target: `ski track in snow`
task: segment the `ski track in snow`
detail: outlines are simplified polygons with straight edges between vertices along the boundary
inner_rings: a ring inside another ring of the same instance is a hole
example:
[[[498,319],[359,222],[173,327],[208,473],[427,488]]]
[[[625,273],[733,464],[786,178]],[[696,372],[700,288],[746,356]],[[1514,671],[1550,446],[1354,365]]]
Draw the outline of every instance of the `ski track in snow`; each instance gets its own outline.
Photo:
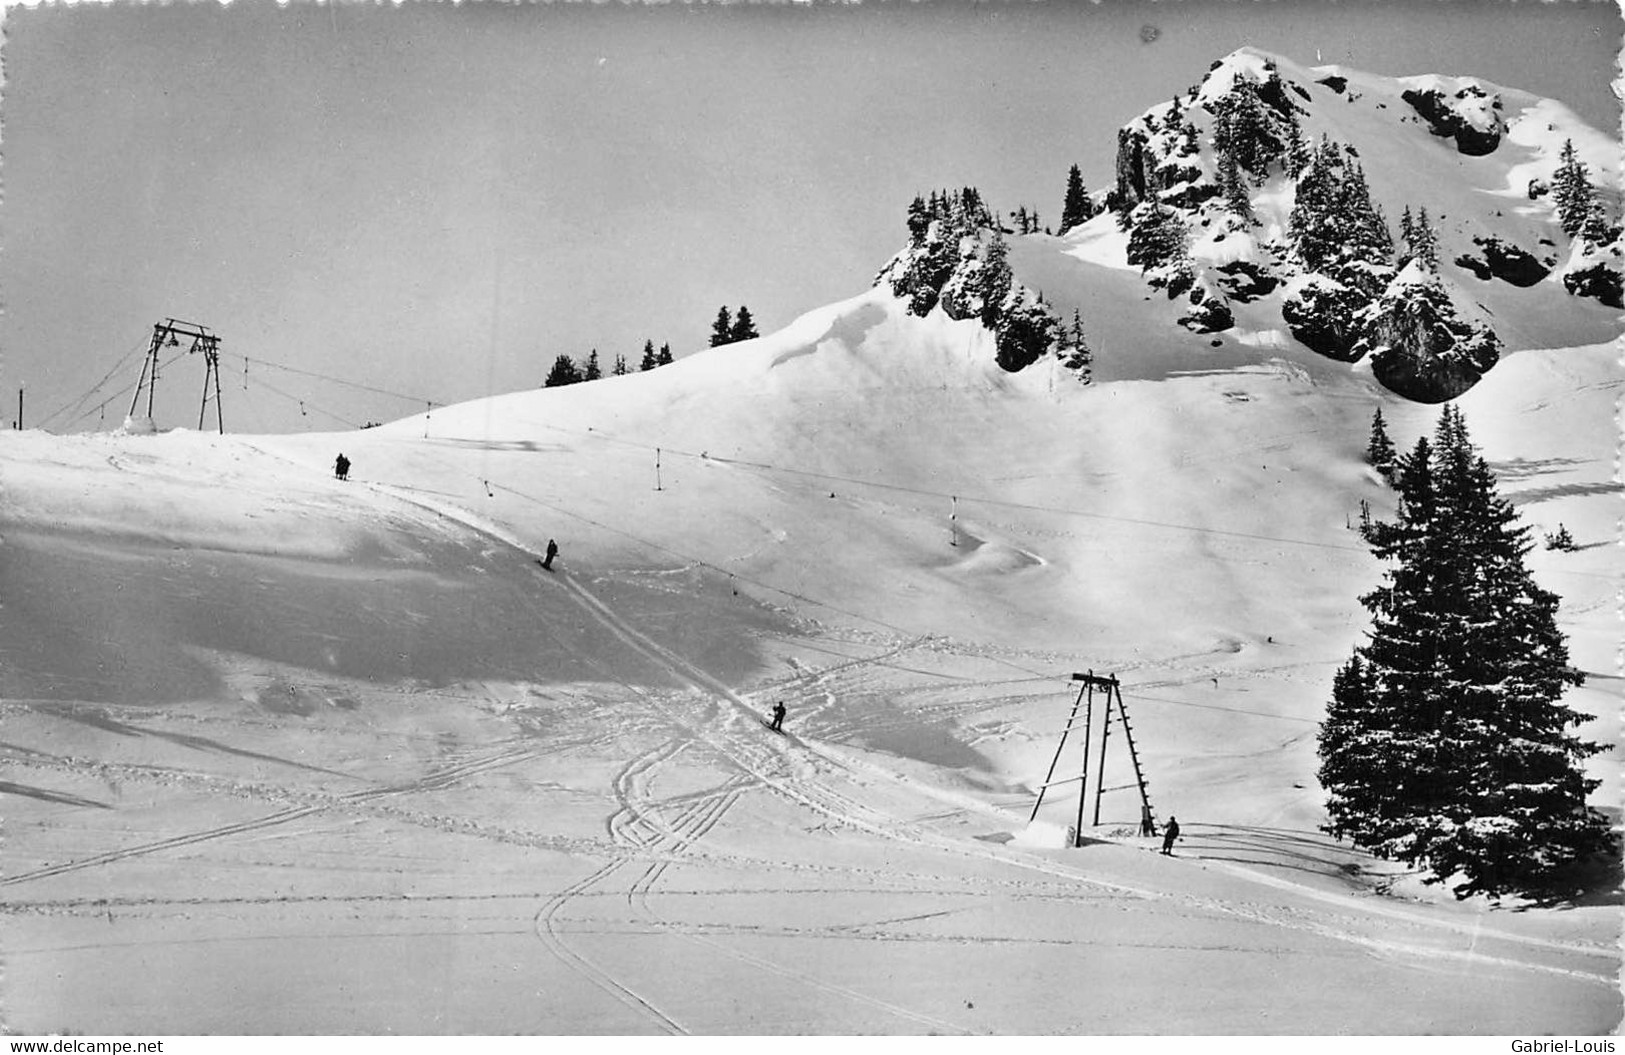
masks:
[[[259,818],[175,836],[85,858],[0,877],[0,886],[7,886],[114,863],[162,851],[270,828],[333,810],[373,803],[393,797],[448,788],[468,777],[491,770],[515,765],[576,746],[573,742],[539,747],[506,749],[437,770],[417,780],[337,796],[321,795],[322,802],[288,808]],[[121,768],[136,775],[150,777],[161,771],[154,767],[113,767],[99,762],[92,767],[98,770]],[[450,818],[433,818],[454,826],[458,823]],[[310,793],[286,793],[291,797],[310,797]],[[66,768],[73,769],[72,760],[63,759]]]
[[[830,819],[874,835],[958,855],[981,858],[1082,883],[1131,898],[1178,901],[1190,907],[1270,925],[1303,931],[1389,955],[1402,954],[1428,959],[1455,959],[1477,964],[1519,968],[1615,985],[1618,973],[1611,970],[1578,970],[1477,952],[1477,941],[1488,939],[1588,956],[1614,956],[1614,951],[1520,936],[1479,926],[1411,916],[1386,906],[1379,914],[1425,928],[1471,935],[1475,948],[1464,950],[1444,949],[1355,933],[1351,929],[1299,918],[1302,914],[1189,895],[1179,895],[1098,879],[1076,869],[1033,856],[953,841],[916,825],[875,811],[813,778],[814,766],[799,766],[797,776],[782,776],[770,770],[770,763],[787,754],[732,732],[727,721],[718,721],[718,703],[726,703],[755,720],[758,710],[734,691],[630,625],[566,571],[555,579],[579,601],[584,611],[625,644],[700,692],[705,711],[691,716],[674,713],[674,703],[644,695],[672,721],[770,789]],[[425,508],[516,549],[532,561],[540,558],[520,541],[453,506],[431,503]],[[1364,921],[1373,915],[1364,903],[1273,878],[1268,886],[1335,903]],[[849,773],[850,761],[808,744],[808,752]],[[920,787],[898,774],[876,769],[883,778]],[[418,498],[395,493],[404,502],[423,505]],[[1236,868],[1233,872],[1256,880],[1258,873]]]
[[[1194,895],[1103,879],[1048,856],[949,836],[927,826],[933,819],[973,812],[1008,825],[1010,818],[985,801],[930,785],[826,743],[761,736],[755,703],[637,627],[568,571],[543,574],[531,563],[537,556],[520,539],[450,500],[408,488],[358,481],[363,487],[515,551],[544,588],[559,589],[585,614],[619,642],[693,690],[681,693],[646,691],[604,671],[676,732],[622,766],[610,780],[617,807],[603,819],[608,843],[551,836],[401,808],[389,800],[406,794],[447,790],[469,777],[607,739],[550,742],[545,748],[508,745],[412,780],[338,795],[232,781],[226,791],[283,806],[267,815],[0,878],[4,887],[302,821],[329,811],[360,811],[455,833],[552,849],[603,863],[570,884],[546,894],[446,895],[444,899],[541,898],[529,928],[552,956],[657,1031],[680,1035],[699,1025],[659,1006],[659,997],[585,949],[584,935],[607,933],[593,924],[592,907],[622,901],[647,931],[675,935],[758,969],[933,1030],[964,1033],[964,1027],[820,978],[738,947],[729,937],[775,935],[872,941],[1051,942],[1089,947],[1091,939],[1010,937],[887,930],[881,926],[944,915],[932,911],[878,922],[811,927],[674,922],[659,912],[666,899],[680,894],[665,884],[672,867],[690,861],[756,871],[767,868],[914,884],[919,894],[942,876],[730,854],[704,845],[741,799],[764,789],[835,824],[933,852],[998,863],[1036,879],[962,875],[952,882],[974,891],[998,890],[1010,898],[1056,898],[1075,903],[1086,890],[1107,901],[1167,903],[1192,916],[1223,916],[1350,944],[1370,955],[1458,967],[1492,967],[1553,974],[1614,986],[1618,949],[1514,934],[1456,920],[1419,916],[1397,905],[1335,893],[1227,862],[1196,859],[1187,864],[1248,881],[1284,897],[1249,900]],[[939,651],[994,659],[1018,652],[935,635],[913,636],[858,636],[877,651],[763,684],[754,696],[780,691],[823,700],[797,713],[810,718],[832,709],[854,671],[889,665],[912,650]],[[5,914],[137,905],[254,904],[396,900],[397,894],[216,899],[113,898],[5,904]],[[222,789],[222,778],[159,767],[98,762],[6,749],[18,764]],[[663,798],[653,791],[664,768],[703,747],[732,772],[707,788]],[[1243,669],[1183,666],[1180,679],[1124,686],[1126,691],[1182,684],[1205,674],[1255,677],[1304,665]],[[899,817],[866,790],[896,792],[953,808]],[[1222,648],[1129,663],[1118,669],[1152,672],[1235,653]],[[1496,945],[1561,957],[1559,963],[1497,954]],[[1445,934],[1471,939],[1466,949],[1427,944]],[[1412,933],[1371,935],[1378,919]],[[744,892],[731,884],[725,889],[692,891],[697,897]],[[1228,945],[1158,945],[1145,947],[1229,949]],[[266,457],[299,463],[245,442]],[[118,472],[148,471],[115,463]],[[989,707],[983,696],[971,710]]]

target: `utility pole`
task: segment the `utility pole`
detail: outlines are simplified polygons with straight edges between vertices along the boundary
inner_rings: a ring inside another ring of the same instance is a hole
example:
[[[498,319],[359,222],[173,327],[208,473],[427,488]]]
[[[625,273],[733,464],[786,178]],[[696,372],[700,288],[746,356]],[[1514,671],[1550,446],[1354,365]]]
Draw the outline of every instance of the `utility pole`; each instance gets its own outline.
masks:
[[[23,413],[25,385],[20,384],[18,391],[18,413],[16,423],[16,429],[20,431],[24,426],[24,417]]]

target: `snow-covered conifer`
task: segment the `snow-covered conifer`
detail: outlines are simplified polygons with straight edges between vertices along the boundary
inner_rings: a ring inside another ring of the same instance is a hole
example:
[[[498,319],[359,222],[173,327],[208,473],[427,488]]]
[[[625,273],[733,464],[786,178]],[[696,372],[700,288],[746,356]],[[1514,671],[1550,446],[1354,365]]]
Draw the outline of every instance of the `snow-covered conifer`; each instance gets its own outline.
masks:
[[[1436,274],[1439,268],[1438,253],[1438,237],[1430,219],[1425,205],[1419,211],[1414,221],[1411,239],[1411,246],[1417,260],[1430,272]]]
[[[1566,139],[1560,155],[1560,161],[1552,179],[1552,197],[1556,206],[1560,225],[1565,232],[1572,237],[1580,233],[1591,210],[1594,192],[1586,165],[1579,160],[1571,139]]]
[[[1087,384],[1092,381],[1093,352],[1087,340],[1079,311],[1075,309],[1071,326],[1068,332],[1063,365],[1075,372],[1082,383]]]
[[[982,301],[981,318],[984,326],[992,328],[997,325],[999,313],[1012,286],[1013,276],[1008,260],[1008,247],[1001,234],[996,229],[990,237],[984,253],[979,276]]]
[[[1388,563],[1383,586],[1360,599],[1374,617],[1370,639],[1338,674],[1320,735],[1320,780],[1328,795],[1329,831],[1377,854],[1425,868],[1429,883],[1457,879],[1456,896],[1535,892],[1560,865],[1608,847],[1608,822],[1584,800],[1601,782],[1585,776],[1580,763],[1602,748],[1569,732],[1586,717],[1560,702],[1566,688],[1581,683],[1555,619],[1558,597],[1536,585],[1522,561],[1531,544],[1511,505],[1497,494],[1494,475],[1472,447],[1459,410],[1445,408],[1431,444],[1424,437],[1400,464],[1395,480],[1401,499],[1396,523],[1372,522],[1364,533],[1375,554]]]
[[[555,363],[544,381],[544,387],[557,387],[577,383],[582,380],[581,372],[573,361],[568,355],[561,354],[556,357]]]
[[[733,339],[732,334],[732,325],[729,312],[726,306],[721,306],[713,323],[709,344],[710,347],[716,347],[730,343]]]
[[[1072,164],[1068,174],[1060,223],[1059,234],[1063,235],[1069,230],[1087,221],[1092,215],[1092,204],[1086,192],[1078,165]]]
[[[1391,478],[1396,470],[1397,451],[1387,433],[1380,405],[1374,412],[1366,454],[1368,462],[1384,477]]]
[[[1250,198],[1250,188],[1232,153],[1225,152],[1218,157],[1220,189],[1227,208],[1233,215],[1248,223],[1256,222]]]
[[[907,226],[910,233],[911,244],[918,246],[923,240],[932,218],[925,201],[920,195],[916,194],[908,209],[907,220]]]
[[[1132,226],[1128,242],[1126,259],[1129,264],[1140,266],[1142,274],[1154,268],[1177,264],[1188,257],[1188,230],[1178,211],[1159,202],[1148,201],[1134,208],[1131,215]]]

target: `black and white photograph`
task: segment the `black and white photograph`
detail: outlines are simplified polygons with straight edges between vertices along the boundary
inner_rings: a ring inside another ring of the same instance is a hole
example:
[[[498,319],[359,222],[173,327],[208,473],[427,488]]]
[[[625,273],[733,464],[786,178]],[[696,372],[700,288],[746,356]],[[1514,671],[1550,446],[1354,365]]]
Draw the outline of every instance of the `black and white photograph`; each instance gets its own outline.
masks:
[[[5,7],[0,73],[0,1032],[27,1038],[501,1037],[1609,1037],[1622,1027],[1621,531],[1622,259],[1621,7],[1610,0],[627,2],[90,2]]]

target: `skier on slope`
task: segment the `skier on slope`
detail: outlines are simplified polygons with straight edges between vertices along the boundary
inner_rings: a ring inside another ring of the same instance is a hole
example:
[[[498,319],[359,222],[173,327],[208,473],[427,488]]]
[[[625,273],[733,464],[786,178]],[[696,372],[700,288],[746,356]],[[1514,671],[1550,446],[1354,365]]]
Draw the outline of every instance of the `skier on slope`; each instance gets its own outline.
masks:
[[[342,480],[347,480],[351,462],[343,453],[339,453],[335,461],[335,478]]]
[[[1163,855],[1171,855],[1171,850],[1175,840],[1179,838],[1180,832],[1180,827],[1175,817],[1170,816],[1165,830],[1163,844],[1161,851]]]
[[[545,558],[542,562],[542,566],[547,570],[552,570],[551,565],[558,552],[558,547],[556,541],[550,538],[546,548]]]
[[[786,709],[782,700],[775,703],[773,710],[773,720],[769,726],[770,730],[782,732],[782,723],[786,713]]]

